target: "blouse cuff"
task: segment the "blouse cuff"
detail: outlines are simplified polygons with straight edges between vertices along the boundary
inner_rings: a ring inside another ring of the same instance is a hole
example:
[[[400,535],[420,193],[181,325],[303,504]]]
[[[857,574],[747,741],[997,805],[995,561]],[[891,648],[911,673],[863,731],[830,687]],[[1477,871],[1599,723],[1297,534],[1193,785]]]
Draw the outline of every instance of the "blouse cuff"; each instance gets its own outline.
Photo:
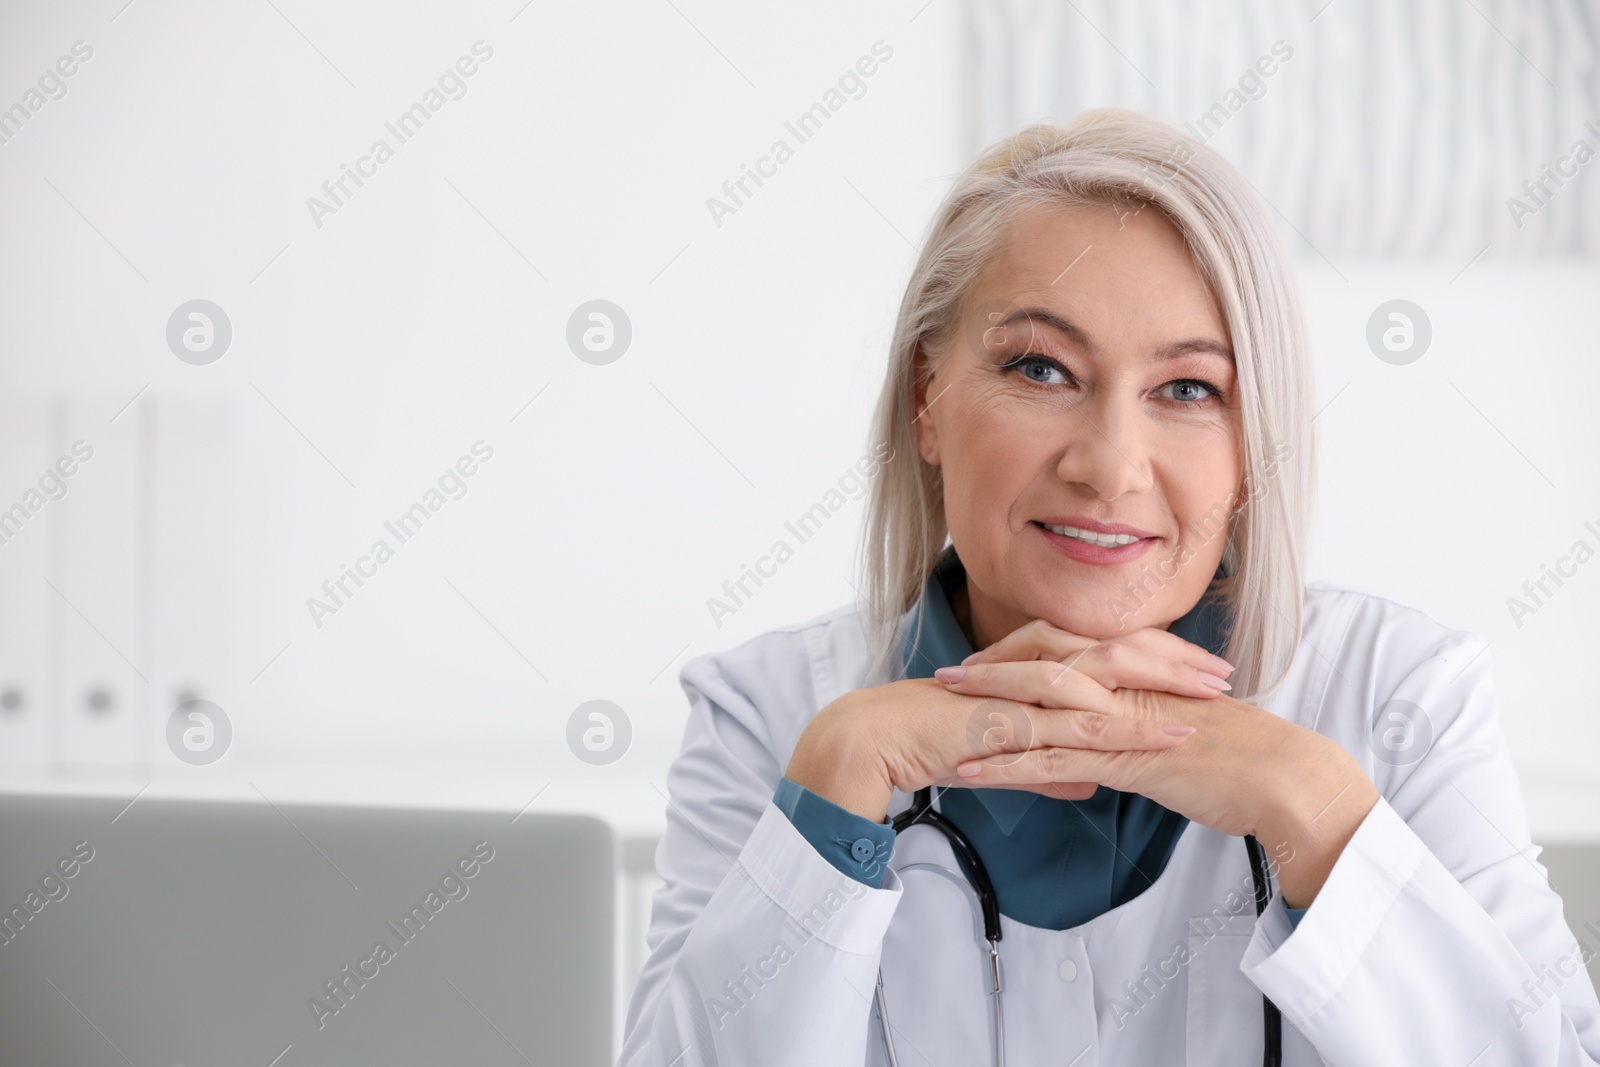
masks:
[[[784,777],[778,785],[773,800],[776,807],[786,815],[794,827],[835,869],[873,888],[880,888],[892,854],[895,832],[891,825],[873,822],[834,803]]]

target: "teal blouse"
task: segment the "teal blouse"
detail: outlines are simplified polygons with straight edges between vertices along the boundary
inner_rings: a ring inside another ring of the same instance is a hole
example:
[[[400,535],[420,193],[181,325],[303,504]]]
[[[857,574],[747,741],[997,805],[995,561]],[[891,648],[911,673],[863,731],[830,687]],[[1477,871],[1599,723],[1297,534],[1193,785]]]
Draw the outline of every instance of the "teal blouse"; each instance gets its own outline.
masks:
[[[1089,800],[1069,801],[1020,790],[953,787],[939,791],[939,810],[967,836],[989,870],[1001,913],[1023,924],[1055,930],[1078,926],[1138,896],[1157,880],[1189,820],[1143,796],[1102,787]],[[817,851],[840,871],[872,887],[881,887],[896,835],[891,825],[869,821],[784,778],[775,792],[774,803]],[[958,664],[973,651],[949,604],[967,577],[953,546],[947,546],[924,588],[902,647],[907,677],[930,678],[938,667]],[[1221,656],[1230,624],[1225,609],[1209,595],[1170,627],[1171,632]],[[1292,923],[1297,923],[1305,909],[1285,908]],[[915,641],[917,613],[925,615]]]

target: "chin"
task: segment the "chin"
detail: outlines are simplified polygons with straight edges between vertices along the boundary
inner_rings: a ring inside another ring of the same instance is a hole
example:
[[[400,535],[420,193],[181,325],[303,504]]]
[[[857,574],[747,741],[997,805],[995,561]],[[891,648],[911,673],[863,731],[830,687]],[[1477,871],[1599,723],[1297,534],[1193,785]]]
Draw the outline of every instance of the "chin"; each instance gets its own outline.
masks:
[[[1102,607],[1098,609],[1043,613],[1038,615],[1060,630],[1097,640],[1107,640],[1138,629],[1147,624],[1130,619],[1120,629],[1116,616]]]
[[[1165,605],[1146,604],[1134,611],[1120,612],[1113,607],[1110,597],[1082,604],[1076,609],[1063,612],[1045,611],[1037,615],[1058,628],[1080,636],[1106,641],[1148,627],[1165,629],[1183,613],[1167,610]]]

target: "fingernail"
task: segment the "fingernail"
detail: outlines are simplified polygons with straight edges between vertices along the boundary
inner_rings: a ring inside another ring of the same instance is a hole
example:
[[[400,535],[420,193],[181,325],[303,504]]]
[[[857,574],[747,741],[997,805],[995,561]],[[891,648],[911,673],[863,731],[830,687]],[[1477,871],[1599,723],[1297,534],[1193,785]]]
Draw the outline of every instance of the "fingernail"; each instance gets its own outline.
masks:
[[[958,765],[957,771],[960,776],[966,778],[977,776],[981,770],[981,762],[977,761],[972,761]]]
[[[948,666],[939,668],[935,672],[935,678],[941,682],[952,683],[959,682],[966,672],[966,668],[962,666]]]
[[[1165,734],[1176,736],[1185,736],[1196,731],[1193,726],[1178,724],[1167,724],[1162,728]]]
[[[1224,675],[1230,675],[1235,670],[1234,665],[1218,657],[1214,657],[1213,661],[1218,667],[1219,672]]]
[[[1203,671],[1197,671],[1198,676],[1200,681],[1207,686],[1220,691],[1231,691],[1231,685],[1223,678],[1216,675]]]
[[[961,661],[963,665],[970,663],[978,657],[979,652],[975,651],[971,653]]]

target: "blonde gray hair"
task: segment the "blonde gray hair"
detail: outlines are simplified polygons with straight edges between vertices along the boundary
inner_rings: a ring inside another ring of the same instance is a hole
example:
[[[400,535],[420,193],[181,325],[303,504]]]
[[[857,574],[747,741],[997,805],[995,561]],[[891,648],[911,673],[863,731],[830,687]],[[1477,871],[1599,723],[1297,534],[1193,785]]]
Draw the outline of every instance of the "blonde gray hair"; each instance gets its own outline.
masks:
[[[1314,487],[1312,368],[1302,310],[1288,260],[1265,206],[1248,181],[1224,158],[1184,131],[1134,111],[1107,108],[1085,111],[1066,127],[1035,124],[992,145],[960,176],[933,219],[903,297],[872,429],[873,446],[892,457],[876,473],[865,517],[861,582],[876,681],[905,677],[898,649],[900,618],[915,604],[947,542],[941,470],[922,459],[914,438],[917,352],[925,352],[924,373],[932,374],[958,337],[963,309],[1010,222],[1033,208],[1106,203],[1161,211],[1184,237],[1198,273],[1216,301],[1231,335],[1242,418],[1244,485],[1227,518],[1227,539],[1215,590],[1234,618],[1225,657],[1234,664],[1233,695],[1243,700],[1263,696],[1281,684],[1297,647],[1301,615],[1304,561]]]

